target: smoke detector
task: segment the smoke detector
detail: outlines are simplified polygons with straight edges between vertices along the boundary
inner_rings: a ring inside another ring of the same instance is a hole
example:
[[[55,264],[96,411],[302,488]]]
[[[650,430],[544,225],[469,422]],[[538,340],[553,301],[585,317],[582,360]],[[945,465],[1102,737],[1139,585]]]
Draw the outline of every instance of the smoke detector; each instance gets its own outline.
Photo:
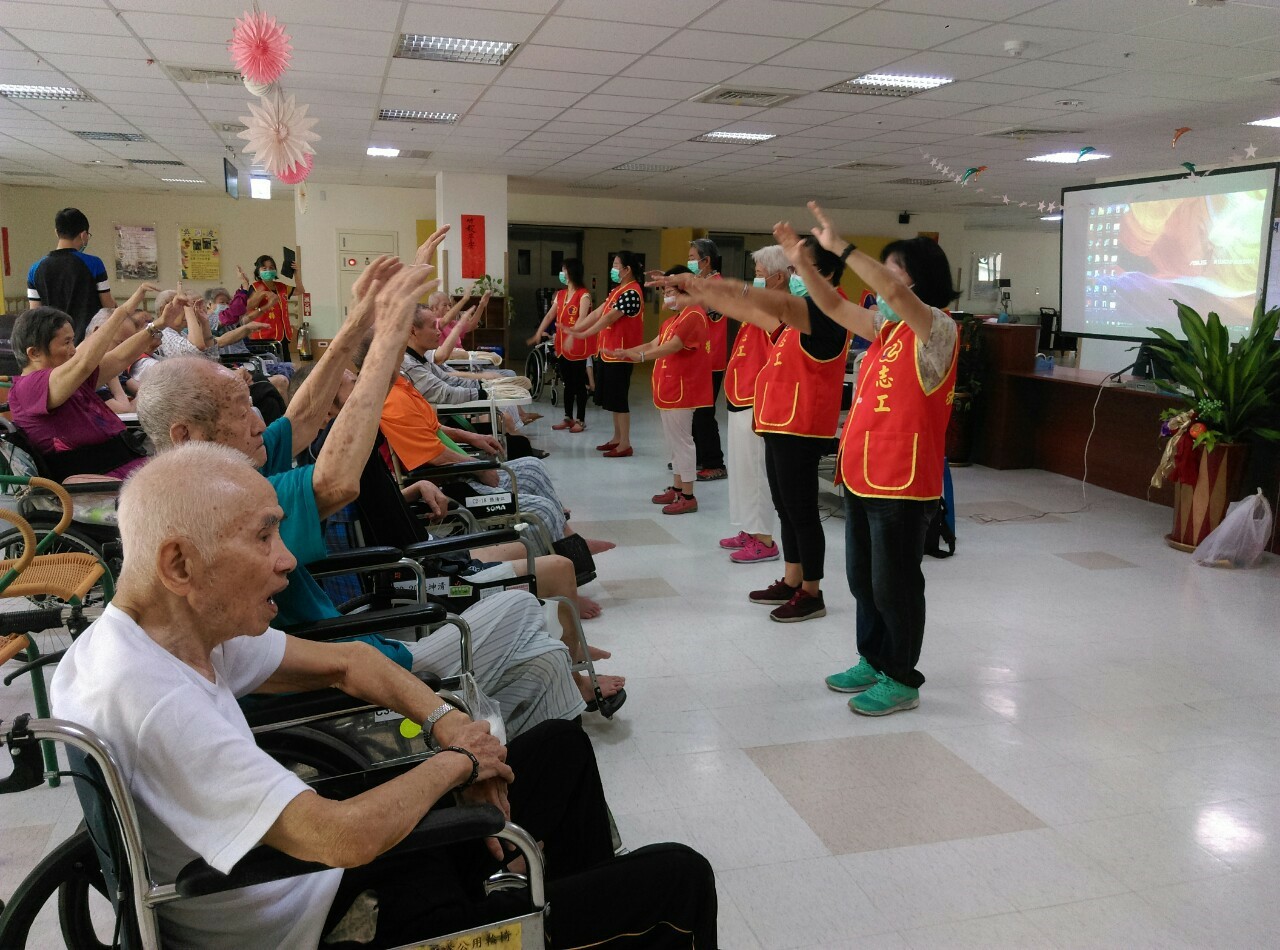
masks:
[[[1017,58],[1022,56],[1023,54],[1030,45],[1028,41],[1019,39],[1011,39],[1005,41],[1003,45],[1004,50],[1009,56]]]

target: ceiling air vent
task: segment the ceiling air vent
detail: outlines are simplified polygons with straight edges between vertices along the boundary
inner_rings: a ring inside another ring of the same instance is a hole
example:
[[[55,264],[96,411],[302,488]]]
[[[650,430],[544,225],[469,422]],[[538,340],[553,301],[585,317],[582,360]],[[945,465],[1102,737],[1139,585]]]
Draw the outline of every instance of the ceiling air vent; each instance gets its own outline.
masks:
[[[900,165],[878,163],[860,162],[855,161],[833,166],[833,170],[847,170],[865,172],[883,172],[900,168]]]
[[[796,98],[805,93],[800,91],[771,88],[739,88],[717,85],[688,101],[719,105],[727,105],[757,108],[773,107]]]
[[[621,171],[626,171],[648,173],[661,173],[675,170],[681,166],[674,165],[652,164],[640,162],[631,162],[616,166],[612,170]]]
[[[406,150],[402,149],[397,157],[403,159],[407,158],[410,159],[425,160],[430,158],[433,153],[428,150],[412,149]]]
[[[979,134],[979,137],[1000,137],[1015,140],[1021,140],[1040,137],[1067,136],[1081,134],[1079,130],[1031,128],[1012,127]]]
[[[908,177],[884,181],[883,184],[894,185],[919,186],[931,186],[945,183],[939,179]]]
[[[147,142],[152,141],[146,136],[138,133],[87,131],[72,131],[74,135],[90,141],[127,142]]]
[[[180,161],[174,160],[138,159],[130,159],[129,164],[135,166],[160,166],[181,167],[184,163]]]
[[[243,84],[243,75],[234,70],[167,65],[163,68],[173,80],[180,82],[239,86]]]

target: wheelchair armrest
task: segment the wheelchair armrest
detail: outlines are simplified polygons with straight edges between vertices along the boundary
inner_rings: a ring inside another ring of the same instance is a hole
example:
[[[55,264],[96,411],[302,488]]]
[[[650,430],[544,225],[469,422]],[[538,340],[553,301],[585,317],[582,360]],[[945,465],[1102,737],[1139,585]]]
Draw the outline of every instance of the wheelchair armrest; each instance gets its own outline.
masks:
[[[275,695],[269,694],[254,694],[246,697],[241,701],[242,709],[251,728],[264,728],[304,719],[330,718],[370,706],[368,702],[349,695],[335,688],[328,688],[313,691]],[[441,686],[440,678],[432,674],[415,674],[433,690],[439,690]]]
[[[349,573],[388,567],[395,564],[403,558],[400,549],[392,546],[373,546],[353,549],[332,554],[325,558],[306,564],[307,571],[315,576]]]
[[[519,541],[521,535],[513,529],[495,529],[474,534],[448,537],[413,543],[404,547],[401,551],[405,557],[415,560],[425,559],[443,554],[496,544]]]
[[[406,473],[403,477],[403,481],[409,483],[425,479],[435,481],[444,478],[452,478],[463,477],[476,473],[495,470],[499,468],[499,461],[491,458],[487,458],[466,462],[461,462],[440,466],[425,465]]]
[[[289,626],[280,628],[286,633],[308,640],[323,641],[375,634],[381,634],[410,627],[425,626],[444,622],[448,614],[443,607],[430,603],[420,603],[379,610],[373,610]]]
[[[60,661],[67,651],[63,649],[52,653],[43,655],[34,661],[25,663],[14,669],[3,678],[3,685],[8,686],[19,677],[35,670]]]
[[[302,861],[265,846],[251,850],[227,875],[217,871],[201,860],[193,861],[180,872],[175,883],[178,894],[187,898],[207,895],[326,870],[327,866],[319,863]],[[502,814],[495,806],[485,804],[438,808],[429,812],[410,834],[378,858],[399,858],[473,839],[492,836],[506,827]]]

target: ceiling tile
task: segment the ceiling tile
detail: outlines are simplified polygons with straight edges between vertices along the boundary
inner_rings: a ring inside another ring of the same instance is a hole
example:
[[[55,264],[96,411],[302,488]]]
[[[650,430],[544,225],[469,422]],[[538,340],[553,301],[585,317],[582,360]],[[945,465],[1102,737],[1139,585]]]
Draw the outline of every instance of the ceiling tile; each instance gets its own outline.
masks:
[[[721,0],[643,0],[626,11],[626,18],[628,22],[671,27],[683,27],[707,10],[716,5]],[[570,17],[581,17],[613,22],[618,16],[618,10],[615,6],[595,0],[563,0],[556,9],[557,14]]]
[[[816,41],[811,41],[797,44],[779,55],[768,60],[768,65],[829,70],[842,74],[840,80],[847,79],[876,69],[903,56],[903,50],[872,46]]]
[[[757,31],[777,36],[804,39],[834,27],[857,13],[860,9],[841,6],[822,6],[778,0],[725,0],[692,24],[695,29],[736,33]]]
[[[756,63],[777,55],[794,44],[794,40],[764,35],[754,35],[747,33],[734,34],[732,39],[728,39],[725,34],[690,29],[684,30],[651,52],[657,55],[696,60],[700,59]]]
[[[386,30],[368,29],[339,28],[302,23],[288,24],[288,30],[294,51],[339,53],[357,55],[390,57],[397,39],[391,23]],[[375,26],[371,21],[366,26]]]
[[[1066,28],[1077,28],[1084,24],[1105,25],[1108,33],[1125,33],[1147,24],[1167,20],[1176,6],[1186,6],[1179,1],[1172,4],[1166,0],[1074,0],[1056,0],[1031,11],[1013,17],[1015,22]]]
[[[855,43],[860,45],[929,49],[985,27],[986,23],[980,21],[960,19],[950,16],[921,15],[877,9],[861,13],[852,19],[819,35],[820,40]]]
[[[529,44],[520,48],[509,62],[509,65],[524,68],[554,70],[572,73],[583,73],[613,76],[637,58],[638,54],[625,54],[585,49],[581,50],[536,44]]]
[[[996,104],[1017,100],[1025,97],[1031,90],[1025,88],[1003,84],[973,81],[960,81],[912,97],[913,100],[984,104]]]
[[[709,84],[719,83],[747,68],[749,64],[648,55],[639,59],[622,72],[622,76],[633,77],[701,82]]]
[[[642,115],[651,115],[677,104],[675,100],[596,94],[592,94],[582,98],[578,104],[583,108],[602,111],[614,111],[622,113],[634,113]]]
[[[1044,5],[1050,0],[965,0],[963,11],[966,17],[997,22]],[[883,0],[880,8],[888,10],[917,13],[936,13],[940,5],[937,0]]]
[[[1105,38],[1105,34],[1080,30],[1068,30],[1028,25],[1011,26],[1007,24],[992,25],[943,44],[936,48],[942,51],[994,56],[1010,55],[1005,49],[1005,43],[1010,40],[1019,40],[1029,44],[1019,58],[1027,61],[1092,43]]]
[[[625,77],[616,77],[605,83],[596,90],[599,94],[660,99],[688,99],[703,92],[709,87],[703,82],[685,82]]]
[[[524,14],[466,7],[445,7],[432,4],[412,4],[407,7],[399,32],[524,43],[545,19],[537,14]]]
[[[998,71],[1009,67],[1009,59],[931,51],[906,56],[887,65],[884,70],[888,72],[948,77],[954,80],[985,78]]]
[[[82,54],[85,49],[84,38],[77,34],[33,30],[9,29],[15,38],[38,53],[59,53]],[[95,56],[118,58],[130,58],[140,62],[148,56],[142,45],[132,36],[100,36],[94,38],[92,49]]]
[[[350,75],[383,77],[387,70],[387,57],[352,55],[338,53],[305,51],[296,50],[293,54],[288,76],[293,77],[294,70],[319,72],[330,71]]]
[[[667,27],[637,25],[632,23],[603,25],[601,21],[561,16],[553,16],[539,29],[536,39],[539,44],[586,50],[608,51],[634,54],[646,52],[672,35],[674,29]]]
[[[443,82],[489,85],[498,75],[502,67],[476,64],[393,58],[390,62],[387,73],[389,77],[418,80],[433,80]]]
[[[508,66],[501,71],[494,84],[498,86],[515,86],[519,88],[567,91],[585,93],[595,90],[606,80],[601,76],[582,73],[565,73],[548,70],[525,69]]]
[[[112,12],[101,7],[79,6],[58,6],[41,3],[6,3],[3,12],[3,27],[7,28],[76,33],[87,36],[128,36],[128,30],[124,23]]]
[[[984,82],[1057,89],[1065,88],[1097,78],[1101,72],[1097,67],[1044,60],[1037,60],[1020,63],[984,76]]]
[[[729,85],[736,86],[776,88],[816,91],[850,78],[851,73],[768,65],[751,67],[735,77]]]

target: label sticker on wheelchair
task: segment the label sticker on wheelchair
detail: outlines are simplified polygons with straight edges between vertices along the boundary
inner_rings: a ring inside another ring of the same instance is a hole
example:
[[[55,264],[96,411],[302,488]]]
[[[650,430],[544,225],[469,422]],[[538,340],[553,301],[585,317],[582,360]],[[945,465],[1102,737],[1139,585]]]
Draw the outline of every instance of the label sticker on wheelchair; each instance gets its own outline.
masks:
[[[499,586],[493,586],[495,587],[482,588],[479,593],[480,599],[482,600],[488,597],[494,596],[504,592],[506,590],[512,588],[506,588]]]
[[[484,948],[508,948],[516,950],[523,945],[522,921],[510,921],[500,924],[492,925],[485,929],[467,931],[446,939],[442,942],[435,941],[413,945],[404,950],[480,950]]]
[[[494,507],[509,506],[512,502],[512,496],[510,492],[498,492],[490,494],[478,495],[466,498],[466,506],[469,508]]]
[[[471,585],[461,584],[451,586],[448,592],[448,597],[459,598],[470,597],[474,589]]]
[[[449,577],[426,578],[425,585],[425,593],[437,596],[449,596],[451,581]]]
[[[404,718],[403,715],[391,709],[385,708],[375,710],[374,715],[375,722],[390,722],[399,720]]]

